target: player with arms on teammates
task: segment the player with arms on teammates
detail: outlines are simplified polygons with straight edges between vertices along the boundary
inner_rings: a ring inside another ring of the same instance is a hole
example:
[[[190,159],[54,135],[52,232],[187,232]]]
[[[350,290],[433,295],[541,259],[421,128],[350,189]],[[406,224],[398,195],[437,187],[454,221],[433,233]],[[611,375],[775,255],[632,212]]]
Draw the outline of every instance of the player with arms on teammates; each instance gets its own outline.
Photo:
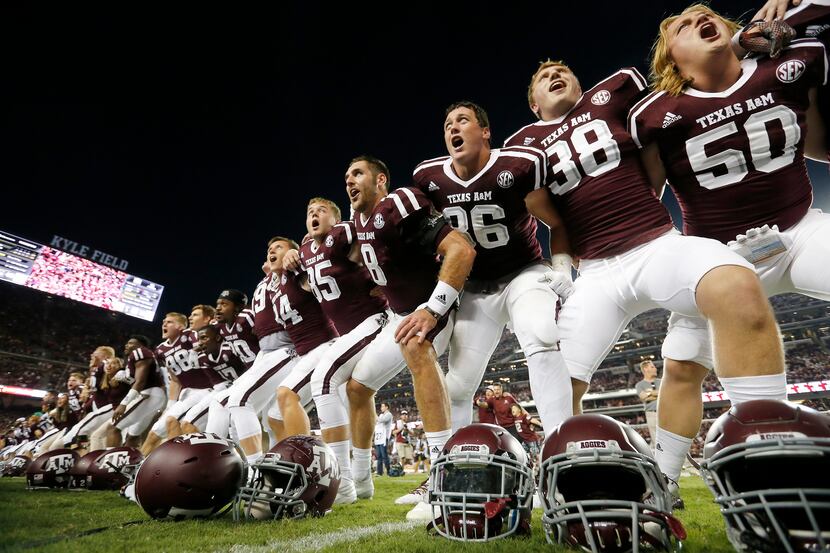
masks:
[[[468,234],[474,240],[477,255],[457,313],[451,340],[446,382],[451,404],[453,432],[472,422],[471,402],[481,381],[489,359],[499,342],[505,325],[509,322],[527,359],[530,384],[541,418],[550,429],[571,415],[571,390],[568,374],[557,345],[556,312],[557,296],[546,283],[548,266],[543,263],[541,247],[536,237],[536,219],[550,227],[550,243],[556,282],[562,286],[558,291],[567,295],[571,286],[569,246],[562,222],[545,188],[547,176],[544,152],[523,145],[492,150],[489,119],[484,109],[472,102],[462,101],[451,105],[445,110],[444,141],[449,155],[421,162],[414,171],[413,182],[455,228]]]
[[[310,239],[303,243],[298,251],[287,252],[284,263],[288,269],[303,269],[308,276],[308,283],[327,318],[332,322],[340,335],[317,362],[310,379],[310,391],[317,410],[323,439],[333,450],[340,466],[341,482],[337,500],[342,503],[372,497],[374,489],[371,473],[368,469],[356,476],[352,474],[349,412],[340,391],[349,379],[357,363],[388,321],[387,304],[383,295],[372,292],[377,287],[362,264],[353,221],[341,222],[340,209],[333,201],[318,197],[309,200],[306,215],[306,227]],[[296,433],[310,435],[310,424],[304,410],[298,410]],[[306,404],[307,398],[303,397],[301,403]]]
[[[730,48],[730,38],[738,26],[699,3],[661,23],[651,64],[655,90],[631,110],[630,131],[656,184],[667,178],[682,209],[685,233],[726,243],[758,274],[766,295],[795,292],[830,300],[830,281],[826,268],[830,258],[830,216],[812,208],[812,189],[804,161],[805,152],[818,159],[827,159],[821,120],[816,109],[816,89],[827,81],[827,61],[824,47],[815,40],[796,40],[775,59],[752,56],[739,61]],[[716,343],[721,327],[716,320],[706,321],[689,313],[672,313],[663,350],[665,365],[658,406],[657,459],[663,472],[676,479],[702,418],[701,383],[713,367],[733,405],[752,399],[785,399],[787,394],[783,358],[776,342],[756,340],[749,349],[723,352]],[[745,292],[737,287],[729,293],[740,302]],[[714,354],[709,339],[710,331],[715,335]],[[760,312],[751,318],[760,320]]]
[[[418,188],[402,188],[389,193],[389,171],[383,162],[371,156],[361,156],[352,160],[345,175],[347,193],[355,214],[355,230],[363,261],[373,280],[383,291],[392,312],[388,323],[369,347],[355,368],[347,387],[352,408],[352,431],[358,469],[357,448],[367,452],[372,446],[375,416],[372,400],[375,392],[399,372],[405,362],[411,372],[416,401],[430,446],[430,458],[434,461],[451,435],[451,419],[446,385],[436,358],[446,349],[452,329],[456,300],[472,267],[476,253],[467,236],[450,227]],[[436,262],[436,252],[443,260]]]

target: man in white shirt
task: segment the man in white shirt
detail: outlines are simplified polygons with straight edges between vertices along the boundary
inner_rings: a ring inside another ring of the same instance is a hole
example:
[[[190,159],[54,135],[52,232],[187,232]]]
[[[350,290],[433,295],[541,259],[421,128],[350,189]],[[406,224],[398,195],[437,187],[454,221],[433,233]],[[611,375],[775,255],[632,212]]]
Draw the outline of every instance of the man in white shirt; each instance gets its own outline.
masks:
[[[380,403],[380,413],[377,417],[374,434],[374,445],[376,453],[377,463],[377,475],[382,477],[384,465],[388,474],[390,463],[387,446],[391,433],[393,418],[387,403]]]

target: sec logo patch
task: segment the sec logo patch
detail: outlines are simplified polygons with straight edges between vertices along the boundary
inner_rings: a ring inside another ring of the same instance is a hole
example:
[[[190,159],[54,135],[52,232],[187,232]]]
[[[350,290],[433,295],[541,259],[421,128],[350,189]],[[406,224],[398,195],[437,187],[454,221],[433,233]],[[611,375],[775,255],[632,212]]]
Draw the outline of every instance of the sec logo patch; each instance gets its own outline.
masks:
[[[512,186],[514,182],[514,178],[513,174],[509,171],[502,171],[497,177],[497,184],[502,188],[508,188]]]
[[[603,105],[608,103],[611,98],[611,94],[606,90],[600,90],[594,94],[591,98],[592,104],[597,105]]]
[[[797,80],[804,72],[806,68],[805,64],[799,60],[789,60],[779,65],[776,70],[776,76],[780,82],[791,83]]]
[[[327,247],[331,248],[334,244],[334,238],[331,236],[327,236],[325,243],[326,247]]]
[[[378,213],[374,218],[373,222],[375,227],[380,230],[385,225],[385,221],[382,215],[383,214]]]

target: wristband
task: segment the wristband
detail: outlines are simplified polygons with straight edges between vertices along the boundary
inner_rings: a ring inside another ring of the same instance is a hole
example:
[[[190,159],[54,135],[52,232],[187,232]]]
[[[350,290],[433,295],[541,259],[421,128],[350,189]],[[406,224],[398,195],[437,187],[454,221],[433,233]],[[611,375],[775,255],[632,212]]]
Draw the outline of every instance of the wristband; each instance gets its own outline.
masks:
[[[572,258],[569,254],[561,253],[559,254],[554,254],[551,259],[551,267],[553,271],[564,272],[570,275],[573,262]]]
[[[447,313],[458,297],[459,293],[455,288],[444,282],[439,280],[434,289],[427,304],[428,308],[442,316]]]
[[[140,392],[134,389],[130,389],[126,396],[122,400],[120,404],[125,406],[129,404],[140,396]]]

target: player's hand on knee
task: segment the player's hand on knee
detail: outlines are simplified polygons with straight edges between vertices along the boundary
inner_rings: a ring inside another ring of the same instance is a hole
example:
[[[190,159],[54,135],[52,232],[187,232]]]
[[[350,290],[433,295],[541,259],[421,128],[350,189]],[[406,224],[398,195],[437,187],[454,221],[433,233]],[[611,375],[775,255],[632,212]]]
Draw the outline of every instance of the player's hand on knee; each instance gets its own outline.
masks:
[[[395,342],[406,345],[411,338],[417,337],[419,344],[423,343],[427,334],[436,326],[437,320],[432,314],[425,309],[419,308],[402,320],[397,329],[395,335]]]
[[[126,409],[126,405],[121,404],[114,410],[112,420],[113,424],[117,424],[123,417],[125,413]]]
[[[548,270],[538,280],[538,282],[544,283],[563,300],[564,300],[571,296],[574,290],[574,284],[571,274],[568,272]]]

